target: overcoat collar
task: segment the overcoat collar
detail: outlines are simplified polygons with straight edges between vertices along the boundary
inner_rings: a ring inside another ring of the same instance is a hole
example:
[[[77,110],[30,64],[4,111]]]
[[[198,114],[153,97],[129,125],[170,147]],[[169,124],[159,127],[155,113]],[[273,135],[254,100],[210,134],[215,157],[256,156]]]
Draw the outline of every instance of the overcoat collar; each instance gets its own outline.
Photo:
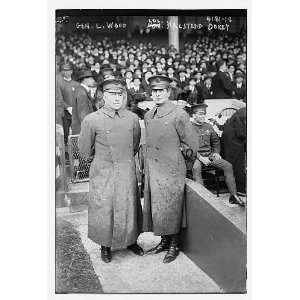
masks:
[[[157,106],[155,105],[151,111],[150,112],[150,117],[153,119],[155,111],[158,118],[164,117],[165,116],[172,112],[172,111],[176,109],[176,105],[169,101],[169,100],[162,104],[163,105]]]
[[[116,111],[110,107],[106,105],[104,105],[101,110],[102,110],[104,114],[108,115],[109,117],[114,118],[116,113]],[[118,109],[118,113],[120,117],[120,118],[124,118],[125,116],[125,109],[120,109],[119,111]]]

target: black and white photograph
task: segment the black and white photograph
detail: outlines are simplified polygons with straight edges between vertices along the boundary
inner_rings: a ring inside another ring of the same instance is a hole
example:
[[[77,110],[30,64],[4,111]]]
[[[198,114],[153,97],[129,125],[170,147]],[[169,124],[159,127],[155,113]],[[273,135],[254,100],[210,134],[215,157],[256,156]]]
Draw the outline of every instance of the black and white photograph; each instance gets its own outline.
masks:
[[[252,100],[248,95],[248,9],[202,9],[200,4],[196,9],[102,9],[84,9],[84,2],[82,9],[64,9],[58,7],[55,11],[55,38],[53,44],[55,72],[51,75],[55,84],[55,163],[55,231],[55,294],[247,294],[247,102]]]

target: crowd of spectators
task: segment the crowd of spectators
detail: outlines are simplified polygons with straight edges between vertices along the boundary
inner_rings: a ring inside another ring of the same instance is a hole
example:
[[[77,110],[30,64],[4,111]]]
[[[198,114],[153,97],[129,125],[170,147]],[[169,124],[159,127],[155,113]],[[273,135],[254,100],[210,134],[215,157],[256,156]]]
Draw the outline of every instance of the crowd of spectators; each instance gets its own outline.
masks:
[[[129,108],[135,107],[139,101],[151,100],[148,79],[151,75],[161,74],[172,78],[170,100],[184,100],[191,105],[202,102],[206,99],[217,99],[234,98],[246,102],[246,39],[237,35],[201,36],[192,42],[187,41],[179,51],[172,45],[168,47],[158,46],[151,42],[133,42],[125,39],[113,40],[106,38],[99,40],[93,38],[86,33],[69,35],[57,34],[56,43],[56,54],[57,72],[63,63],[70,63],[73,68],[73,79],[77,81],[77,74],[83,69],[91,70],[97,84],[109,77],[121,77],[126,81]],[[95,101],[101,103],[101,90],[92,92],[95,97]]]

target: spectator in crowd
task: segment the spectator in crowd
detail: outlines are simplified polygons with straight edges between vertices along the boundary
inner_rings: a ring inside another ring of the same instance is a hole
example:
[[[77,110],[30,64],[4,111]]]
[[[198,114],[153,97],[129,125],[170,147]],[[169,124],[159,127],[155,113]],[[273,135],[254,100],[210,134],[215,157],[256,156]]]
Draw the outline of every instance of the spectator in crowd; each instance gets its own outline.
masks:
[[[179,76],[179,82],[178,87],[182,89],[183,90],[188,84],[187,78],[186,77],[186,73],[184,69],[182,69],[178,72]]]
[[[234,204],[238,204],[244,207],[244,204],[237,194],[236,184],[231,163],[223,159],[220,154],[221,149],[220,146],[220,141],[218,136],[214,130],[211,124],[206,122],[206,104],[199,104],[192,107],[193,116],[193,125],[196,132],[198,136],[199,146],[197,150],[197,158],[193,166],[193,177],[195,181],[203,185],[202,172],[202,166],[212,166],[216,168],[221,169],[224,173],[226,183],[230,193],[229,203]]]
[[[128,100],[131,105],[132,101],[135,105],[136,104],[141,101],[144,101],[146,98],[146,93],[144,89],[141,84],[141,78],[136,75],[135,75],[132,82],[133,84],[128,93]]]
[[[104,64],[106,65],[103,65],[101,69],[101,74],[96,78],[98,79],[96,79],[98,83],[100,83],[104,81],[104,80],[114,76],[114,71],[112,67],[108,64]]]
[[[185,162],[181,152],[180,144],[183,143],[189,146],[192,150],[196,151],[198,147],[197,142],[197,138],[190,122],[188,114],[168,100],[170,94],[169,85],[171,81],[167,76],[156,75],[149,79],[155,107],[145,114],[146,142],[145,175],[144,203],[143,212],[143,227],[144,231],[153,231],[155,235],[161,236],[161,242],[154,248],[150,252],[158,253],[163,251],[167,251],[163,261],[165,263],[170,263],[179,255],[179,232],[182,225],[183,200],[186,172]]]
[[[91,68],[91,70],[96,81],[97,82],[99,82],[101,77],[100,64],[98,61],[94,63],[96,64]]]
[[[232,62],[229,66],[228,64],[228,74],[232,83],[234,82],[234,77],[235,67],[233,63]]]
[[[90,87],[94,85],[95,80],[91,71],[87,69],[82,69],[78,74],[78,80],[80,80],[80,85],[76,88],[72,108],[72,134],[79,134],[81,127],[81,123],[86,116],[96,110],[95,109],[94,101],[90,93]]]
[[[246,88],[244,82],[243,83],[244,77],[243,72],[236,72],[235,77],[235,81],[233,89],[233,98],[235,98],[239,100],[243,100],[244,101],[246,97]]]
[[[133,78],[133,74],[132,71],[128,70],[125,73],[125,78],[126,86],[127,90],[130,90],[131,89],[133,84],[132,82]]]
[[[219,64],[219,69],[217,73],[213,78],[212,83],[214,92],[214,97],[218,99],[223,99],[232,98],[232,84],[229,76],[227,70],[226,62],[220,59]]]
[[[204,82],[204,83],[201,88],[202,92],[202,97],[204,100],[207,99],[213,99],[214,97],[214,95],[212,85],[212,77],[208,75],[208,76],[205,77]]]
[[[61,112],[62,123],[63,127],[64,135],[64,142],[67,146],[69,133],[72,121],[72,104],[74,100],[75,90],[80,84],[72,79],[73,69],[69,62],[62,65],[60,74],[57,74],[56,79],[56,97],[58,106],[57,110]]]
[[[196,78],[194,77],[192,77],[188,79],[189,85],[188,85],[183,89],[188,92],[187,102],[191,105],[199,103],[201,101],[201,97],[200,90],[199,91],[196,87]]]
[[[175,72],[173,67],[172,66],[168,66],[167,71],[167,73],[168,77],[172,79],[175,78]]]
[[[169,77],[171,79],[170,88],[170,93],[169,100],[177,100],[179,99],[179,95],[183,92],[178,86],[179,81],[178,80],[176,77],[171,78]]]
[[[147,69],[145,73],[144,72],[144,77],[142,79],[142,86],[145,91],[146,91],[147,95],[147,100],[150,100],[150,96],[151,92],[149,84],[149,79],[152,75],[151,69]]]
[[[88,217],[88,237],[101,246],[101,259],[108,264],[112,258],[111,249],[127,248],[140,257],[144,254],[143,249],[136,242],[142,228],[142,213],[140,200],[138,196],[135,161],[134,157],[138,150],[141,132],[138,117],[134,114],[123,108],[126,90],[123,81],[116,79],[109,79],[102,82],[104,105],[99,111],[90,114],[84,118],[79,138],[79,149],[82,156],[86,159],[91,159],[89,196]]]
[[[232,164],[236,181],[237,187],[237,191],[242,194],[246,194],[246,168],[245,170],[246,160],[246,109],[245,107],[238,110],[231,118],[227,120],[223,127],[223,133],[221,139],[222,150],[224,158]]]

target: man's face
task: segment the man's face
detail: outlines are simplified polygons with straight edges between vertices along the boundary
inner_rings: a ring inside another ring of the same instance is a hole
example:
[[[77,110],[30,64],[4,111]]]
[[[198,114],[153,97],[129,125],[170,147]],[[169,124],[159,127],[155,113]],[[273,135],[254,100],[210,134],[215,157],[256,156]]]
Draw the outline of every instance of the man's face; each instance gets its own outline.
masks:
[[[232,64],[229,68],[229,72],[233,74],[235,70],[235,68]]]
[[[189,84],[191,84],[189,85],[194,87],[196,85],[196,81],[194,80],[190,80]]]
[[[209,78],[205,80],[205,84],[206,86],[210,86],[212,82],[213,81]]]
[[[89,87],[90,86],[91,86],[95,85],[95,81],[93,77],[88,77],[84,79],[84,84]]]
[[[170,84],[172,87],[176,88],[177,87],[177,83],[174,79]]]
[[[104,102],[105,100],[106,105],[115,110],[117,110],[121,108],[123,104],[124,98],[124,93],[118,89],[111,89],[108,91],[104,91],[103,96]]]
[[[134,81],[133,82],[136,87],[139,87],[140,85],[140,80],[138,79],[134,79]]]
[[[145,78],[147,81],[149,77],[150,78],[152,76],[152,72],[146,72],[145,74]]]
[[[242,83],[243,81],[243,77],[237,77],[236,79],[236,83]]]
[[[197,110],[197,111],[193,113],[193,117],[196,122],[200,124],[203,124],[206,120],[206,112],[202,110]]]
[[[131,79],[132,77],[132,73],[131,72],[127,72],[125,75],[127,79]]]
[[[63,70],[62,73],[65,78],[71,78],[71,76],[73,72],[72,70]]]
[[[151,90],[153,100],[156,105],[160,105],[167,101],[170,95],[170,91],[169,90],[165,88],[166,89],[157,89],[155,88]]]

